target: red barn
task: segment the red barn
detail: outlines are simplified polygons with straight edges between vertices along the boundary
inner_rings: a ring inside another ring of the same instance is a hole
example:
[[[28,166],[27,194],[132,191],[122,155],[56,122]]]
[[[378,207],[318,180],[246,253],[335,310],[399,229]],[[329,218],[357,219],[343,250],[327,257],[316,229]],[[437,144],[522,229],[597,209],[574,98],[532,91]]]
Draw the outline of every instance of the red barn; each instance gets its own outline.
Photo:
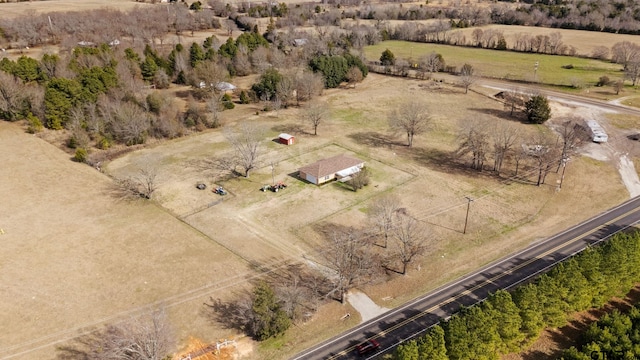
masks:
[[[279,141],[281,144],[290,145],[294,144],[295,137],[291,135],[284,133],[283,133],[279,135]]]

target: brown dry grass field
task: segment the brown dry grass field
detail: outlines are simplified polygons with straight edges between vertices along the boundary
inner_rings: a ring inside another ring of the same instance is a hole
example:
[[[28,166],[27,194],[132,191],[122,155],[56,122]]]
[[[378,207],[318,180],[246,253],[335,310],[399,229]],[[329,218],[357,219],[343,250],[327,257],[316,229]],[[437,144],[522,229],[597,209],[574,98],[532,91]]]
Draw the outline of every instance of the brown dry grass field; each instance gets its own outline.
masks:
[[[0,122],[0,151],[11,155],[0,157],[0,221],[2,250],[0,254],[0,358],[4,359],[25,352],[20,358],[45,359],[54,357],[53,343],[79,335],[83,330],[105,322],[112,322],[161,305],[169,307],[172,320],[182,329],[189,329],[179,336],[191,334],[189,323],[201,323],[199,306],[209,293],[220,292],[222,296],[229,283],[240,281],[248,270],[248,264],[195,229],[171,216],[167,211],[152,203],[120,201],[111,195],[111,179],[89,167],[72,162],[66,153],[37,137],[27,134],[18,125]],[[220,331],[201,335],[227,336],[228,332]]]
[[[27,15],[35,13],[60,12],[92,10],[102,8],[112,8],[124,11],[132,9],[136,7],[150,6],[153,4],[147,3],[137,2],[133,0],[50,0],[46,1],[34,1],[6,3],[0,3],[0,17],[13,17]]]

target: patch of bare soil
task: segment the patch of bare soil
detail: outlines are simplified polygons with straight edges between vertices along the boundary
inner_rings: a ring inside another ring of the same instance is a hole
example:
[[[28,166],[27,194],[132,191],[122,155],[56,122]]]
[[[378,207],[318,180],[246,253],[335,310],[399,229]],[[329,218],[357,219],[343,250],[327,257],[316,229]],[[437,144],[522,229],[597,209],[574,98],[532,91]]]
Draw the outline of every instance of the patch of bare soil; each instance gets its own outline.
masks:
[[[578,346],[581,334],[587,329],[590,324],[596,321],[606,314],[611,312],[616,309],[622,312],[628,311],[632,306],[640,301],[640,285],[638,285],[623,298],[614,298],[606,304],[602,308],[589,310],[572,315],[567,325],[560,328],[553,328],[544,330],[538,340],[534,343],[524,352],[517,354],[509,354],[502,357],[502,360],[551,360],[556,359],[560,356],[562,351],[573,346]]]

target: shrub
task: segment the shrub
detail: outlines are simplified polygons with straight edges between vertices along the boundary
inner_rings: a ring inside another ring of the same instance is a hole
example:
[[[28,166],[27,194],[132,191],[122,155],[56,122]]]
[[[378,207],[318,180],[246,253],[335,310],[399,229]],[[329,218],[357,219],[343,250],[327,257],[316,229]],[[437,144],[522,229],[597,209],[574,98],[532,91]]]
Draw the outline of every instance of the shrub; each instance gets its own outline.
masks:
[[[386,66],[387,65],[394,65],[395,63],[395,55],[388,49],[386,49],[381,55],[380,60],[381,64]]]
[[[246,92],[243,90],[242,90],[239,97],[241,105],[242,104],[248,104],[250,103],[250,99]]]
[[[572,69],[575,67],[571,64],[567,64],[569,65],[563,65],[562,68],[565,69]]]
[[[43,125],[40,119],[31,113],[30,112],[27,116],[28,127],[27,128],[27,132],[33,134],[39,132],[43,130]]]
[[[105,137],[101,137],[98,141],[96,145],[96,147],[100,149],[105,150],[111,147],[112,143],[109,139]]]
[[[610,78],[607,76],[601,76],[596,84],[596,86],[600,86],[598,87],[609,85],[610,83]]]
[[[74,159],[74,161],[84,163],[87,161],[88,153],[86,152],[88,151],[83,148],[77,148],[75,152]]]
[[[224,94],[224,95],[222,98],[222,103],[224,108],[228,110],[228,109],[232,109],[235,108],[235,104],[233,103],[230,95],[228,94]]]

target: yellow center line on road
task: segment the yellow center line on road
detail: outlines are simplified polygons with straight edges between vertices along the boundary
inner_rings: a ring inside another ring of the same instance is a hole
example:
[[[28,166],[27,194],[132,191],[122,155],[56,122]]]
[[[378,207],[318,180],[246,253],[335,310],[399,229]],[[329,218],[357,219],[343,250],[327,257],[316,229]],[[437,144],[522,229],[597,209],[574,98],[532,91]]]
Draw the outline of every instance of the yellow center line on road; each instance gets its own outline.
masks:
[[[366,339],[365,341],[378,338],[403,326],[423,316],[457,300],[464,296],[468,295],[481,288],[500,279],[505,276],[514,272],[568,245],[572,244],[581,239],[592,234],[638,210],[636,207],[611,220],[558,245],[551,249],[539,255],[503,272],[502,273],[484,281],[474,287],[441,302],[409,318]],[[355,349],[357,345],[346,349],[326,359],[335,359],[345,355]]]

